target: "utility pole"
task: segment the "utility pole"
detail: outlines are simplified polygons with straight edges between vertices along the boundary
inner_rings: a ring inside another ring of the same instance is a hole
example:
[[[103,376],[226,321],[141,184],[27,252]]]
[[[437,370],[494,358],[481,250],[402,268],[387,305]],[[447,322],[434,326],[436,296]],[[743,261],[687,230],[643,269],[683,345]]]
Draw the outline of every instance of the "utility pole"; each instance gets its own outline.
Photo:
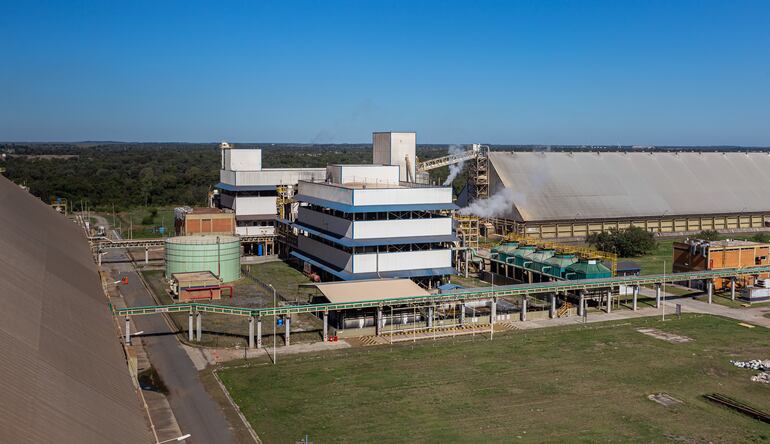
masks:
[[[277,304],[276,290],[271,283],[267,285],[272,289],[273,293],[273,306],[276,310],[274,310],[273,323],[273,335],[274,339],[273,356],[273,363],[275,366],[277,359],[276,353],[277,349],[277,342],[276,338],[277,334]]]
[[[662,321],[665,321],[665,298],[666,294],[665,290],[666,278],[666,262],[664,259],[663,264],[663,273],[662,292],[662,296],[661,294],[662,300]]]

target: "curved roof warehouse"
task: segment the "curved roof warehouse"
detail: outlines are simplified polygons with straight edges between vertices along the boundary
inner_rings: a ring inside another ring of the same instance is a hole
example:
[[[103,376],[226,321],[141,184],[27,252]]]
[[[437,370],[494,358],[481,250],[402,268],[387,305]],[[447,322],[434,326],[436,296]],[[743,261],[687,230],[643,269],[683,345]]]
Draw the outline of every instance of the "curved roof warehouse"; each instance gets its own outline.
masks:
[[[0,441],[11,443],[132,443],[153,442],[129,373],[91,254],[79,228],[46,205],[6,179],[0,178],[0,310]]]
[[[525,227],[528,234],[540,234],[544,237],[571,237],[602,230],[602,223],[642,226],[653,231],[684,232],[706,229],[731,229],[762,228],[770,218],[770,195],[766,191],[770,184],[770,153],[764,152],[490,152],[490,194],[506,193],[507,210],[497,215],[515,220]],[[596,222],[593,227],[586,225],[568,227],[581,221]]]

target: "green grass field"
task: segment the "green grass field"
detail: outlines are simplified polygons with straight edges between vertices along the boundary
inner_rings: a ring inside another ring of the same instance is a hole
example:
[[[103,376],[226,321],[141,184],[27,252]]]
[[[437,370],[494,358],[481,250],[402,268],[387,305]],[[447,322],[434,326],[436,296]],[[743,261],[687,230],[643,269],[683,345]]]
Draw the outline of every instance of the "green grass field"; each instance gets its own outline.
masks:
[[[130,238],[130,229],[133,228],[133,239],[146,238],[156,238],[166,236],[174,235],[174,207],[137,207],[128,211],[116,213],[115,224],[122,229],[123,237],[127,239]],[[110,222],[108,223],[113,224],[113,217],[112,213],[101,213]],[[161,226],[165,227],[165,234],[162,236],[156,229]],[[153,218],[152,216],[152,210],[158,210]],[[152,222],[146,224],[143,222]]]
[[[635,262],[640,266],[642,275],[659,274],[664,273],[664,261],[665,263],[665,273],[672,273],[673,242],[680,239],[658,239],[656,249],[648,255],[638,257],[622,258],[619,260],[627,260]]]
[[[285,262],[281,261],[275,261],[262,264],[250,265],[244,266],[248,273],[261,282],[272,284],[276,289],[287,301],[296,302],[307,302],[310,295],[319,293],[315,287],[301,287],[300,284],[307,284],[311,282],[309,278],[302,273]]]
[[[729,292],[722,292],[720,293],[715,293],[712,298],[712,303],[719,304],[728,307],[741,309],[746,308],[750,308],[751,305],[742,300],[736,298],[736,301],[731,300]],[[697,296],[696,295],[695,299],[703,302],[707,302],[708,298],[706,294],[701,294]]]
[[[727,319],[692,315],[664,322],[652,318],[498,334],[492,341],[482,336],[374,347],[284,357],[277,367],[253,360],[248,367],[225,368],[219,375],[264,443],[293,442],[307,435],[312,442],[608,442],[767,442],[770,438],[770,426],[704,401],[702,394],[720,392],[767,411],[770,407],[770,387],[749,381],[752,371],[731,366],[729,359],[769,358],[770,337],[765,329],[746,329]],[[638,327],[651,327],[692,338],[692,342],[675,344],[636,332]],[[669,408],[647,399],[648,395],[663,391],[684,402]]]

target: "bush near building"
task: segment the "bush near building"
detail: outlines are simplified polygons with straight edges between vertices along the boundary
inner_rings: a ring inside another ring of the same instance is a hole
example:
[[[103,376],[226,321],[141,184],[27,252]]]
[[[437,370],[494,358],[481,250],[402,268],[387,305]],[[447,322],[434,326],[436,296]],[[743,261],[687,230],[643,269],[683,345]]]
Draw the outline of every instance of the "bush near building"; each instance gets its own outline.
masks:
[[[712,241],[720,240],[722,238],[720,234],[717,230],[706,230],[702,231],[698,234],[698,238],[703,240]]]
[[[652,233],[640,227],[633,227],[622,230],[612,229],[606,232],[594,233],[587,237],[587,242],[595,248],[604,251],[615,253],[621,257],[638,257],[652,252],[656,248],[657,243]]]
[[[764,243],[770,243],[770,234],[766,233],[758,233],[754,235],[753,235],[750,240],[755,242]]]

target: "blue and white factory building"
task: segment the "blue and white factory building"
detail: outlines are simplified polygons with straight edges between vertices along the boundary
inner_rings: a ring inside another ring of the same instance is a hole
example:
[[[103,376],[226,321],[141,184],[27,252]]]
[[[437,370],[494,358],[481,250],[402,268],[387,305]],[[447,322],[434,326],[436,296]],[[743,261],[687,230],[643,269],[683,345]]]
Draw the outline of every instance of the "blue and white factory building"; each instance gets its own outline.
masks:
[[[299,181],[296,199],[300,204],[297,218],[292,226],[299,231],[297,247],[291,254],[328,278],[352,280],[399,277],[410,277],[428,287],[436,286],[445,276],[455,273],[452,264],[452,245],[457,239],[453,233],[451,211],[457,208],[452,201],[452,188],[403,181],[400,174],[411,167],[409,158],[414,159],[413,143],[409,155],[397,158],[405,165],[328,165],[325,182]],[[379,149],[392,149],[390,144]],[[379,147],[375,138],[375,153]],[[401,133],[392,133],[395,138]]]

